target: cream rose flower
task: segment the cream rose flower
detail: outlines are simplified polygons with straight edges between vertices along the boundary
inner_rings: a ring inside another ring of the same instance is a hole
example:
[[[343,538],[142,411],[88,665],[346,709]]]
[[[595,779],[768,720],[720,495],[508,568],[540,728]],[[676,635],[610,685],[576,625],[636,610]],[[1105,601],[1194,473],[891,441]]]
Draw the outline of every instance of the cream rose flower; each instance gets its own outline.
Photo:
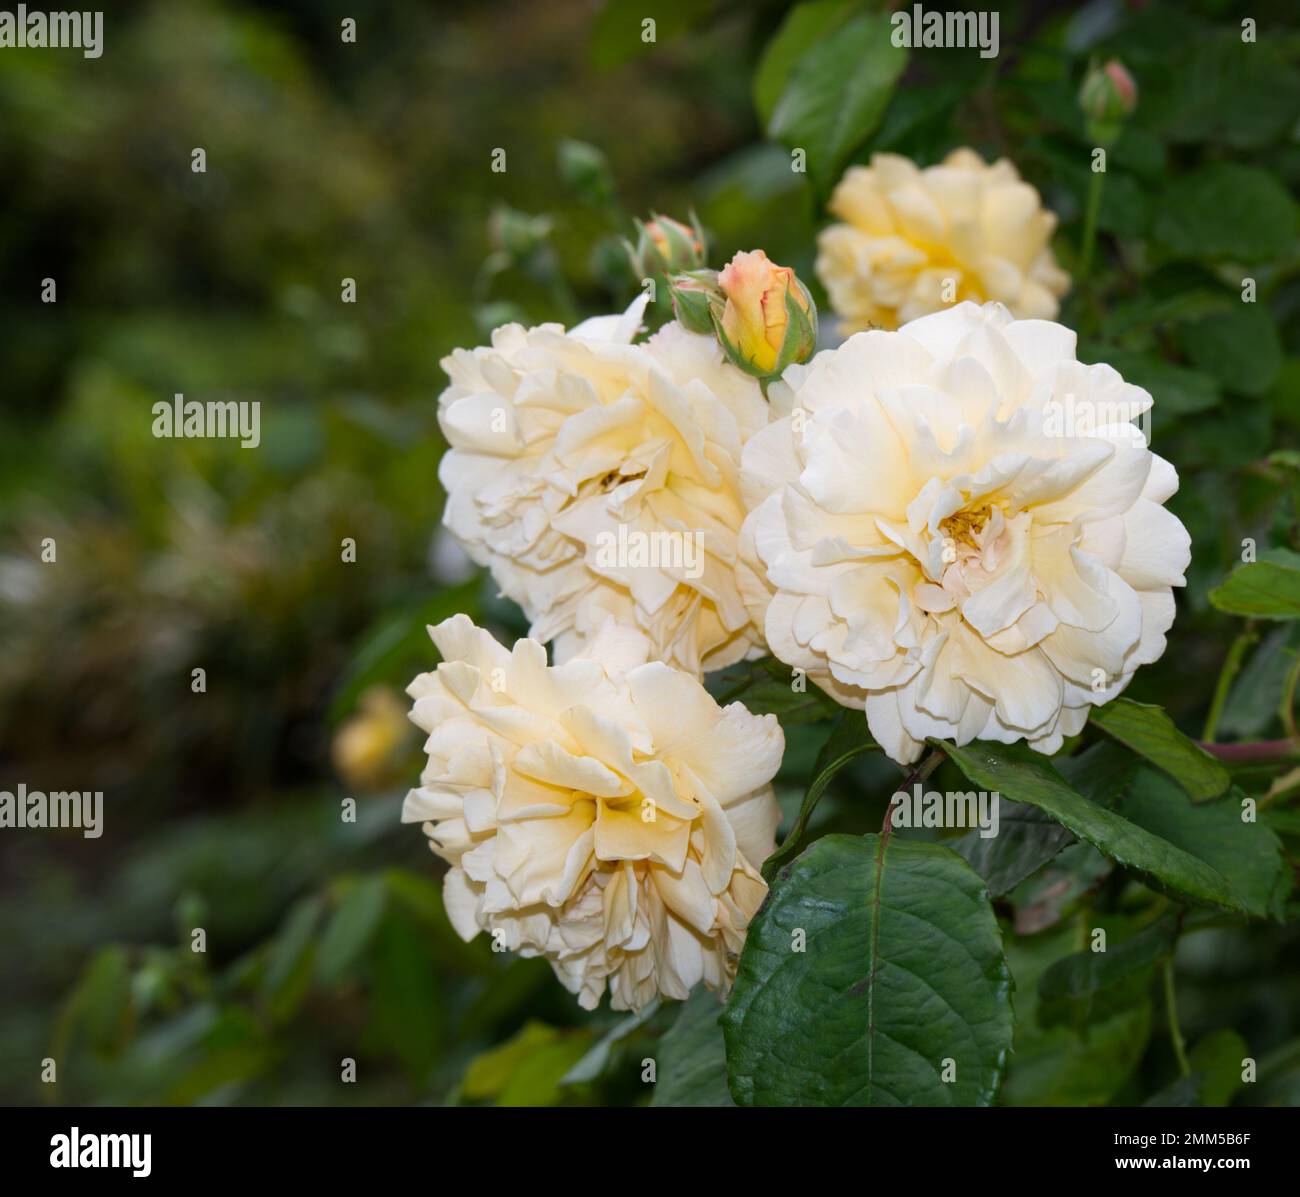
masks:
[[[450,446],[438,473],[448,496],[443,522],[479,564],[487,565],[504,594],[523,606],[536,639],[554,641],[559,661],[576,653],[609,616],[640,629],[651,639],[654,656],[696,674],[754,655],[761,642],[737,590],[734,565],[737,532],[745,514],[737,482],[742,444],[769,416],[758,382],[726,362],[715,340],[669,324],[644,343],[632,344],[645,304],[644,296],[622,315],[588,320],[568,332],[553,323],[526,330],[515,323],[495,330],[490,348],[455,351],[441,363],[452,381],[440,398],[439,421]]]
[[[742,531],[745,588],[775,656],[811,676],[844,705],[864,707],[872,734],[895,761],[916,760],[926,736],[1028,743],[1049,754],[1086,723],[1088,709],[1120,694],[1138,666],[1160,657],[1175,610],[1171,587],[1183,584],[1190,540],[1180,521],[1162,506],[1178,487],[1174,468],[1150,451],[1132,418],[1148,410],[1152,397],[1107,366],[1078,363],[1073,332],[1051,322],[1012,319],[1003,306],[964,304],[893,331],[860,333],[785,375],[787,414],[758,433],[744,451],[744,480],[752,511]]]
[[[412,719],[429,734],[427,767],[404,803],[403,820],[423,822],[433,850],[451,864],[444,886],[446,910],[455,929],[467,940],[483,929],[523,956],[544,956],[585,1008],[595,1008],[608,982],[614,1009],[641,1009],[658,994],[683,1000],[698,981],[724,992],[731,983],[747,925],[767,892],[757,868],[772,850],[780,813],[769,784],[781,761],[784,738],[774,715],[754,716],[738,703],[720,709],[695,678],[647,657],[645,636],[610,623],[591,642],[592,654],[550,667],[541,644],[525,638],[508,651],[461,614],[429,630],[445,661],[411,685]]]
[[[1000,301],[1020,318],[1054,318],[1071,280],[1057,265],[1049,245],[1057,217],[1043,208],[1037,190],[1022,180],[1013,164],[1004,159],[988,166],[973,149],[954,150],[941,164],[922,169],[903,156],[875,153],[869,166],[852,166],[833,192],[829,210],[842,221],[821,232],[816,269],[847,332],[871,328],[894,329],[911,320],[942,309],[957,301]]]

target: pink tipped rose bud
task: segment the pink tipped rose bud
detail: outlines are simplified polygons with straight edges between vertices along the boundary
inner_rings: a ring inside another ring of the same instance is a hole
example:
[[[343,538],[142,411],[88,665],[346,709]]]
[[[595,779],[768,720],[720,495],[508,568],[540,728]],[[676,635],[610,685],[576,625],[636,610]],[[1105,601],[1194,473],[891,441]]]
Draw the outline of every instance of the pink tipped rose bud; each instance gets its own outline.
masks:
[[[640,277],[647,278],[700,269],[704,266],[706,248],[703,233],[697,223],[690,227],[674,219],[655,213],[651,219],[640,223],[637,245],[630,248],[634,267]]]
[[[1115,140],[1123,123],[1136,107],[1138,96],[1137,86],[1130,72],[1117,60],[1111,59],[1103,66],[1092,65],[1085,78],[1079,92],[1079,102],[1085,116],[1089,135],[1103,145]]]
[[[717,282],[726,300],[718,331],[720,343],[735,363],[748,372],[762,378],[778,374],[792,362],[806,360],[816,347],[816,309],[808,292],[792,268],[775,265],[761,249],[737,254],[720,273]]]

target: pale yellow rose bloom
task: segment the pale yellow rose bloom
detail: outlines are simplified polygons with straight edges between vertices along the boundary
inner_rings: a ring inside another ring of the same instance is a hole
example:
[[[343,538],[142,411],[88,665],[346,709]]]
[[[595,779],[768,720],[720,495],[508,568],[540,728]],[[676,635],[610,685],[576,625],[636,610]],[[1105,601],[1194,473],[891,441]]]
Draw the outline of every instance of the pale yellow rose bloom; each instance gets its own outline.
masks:
[[[652,641],[654,657],[697,674],[761,653],[761,640],[736,589],[735,540],[745,513],[739,490],[740,457],[744,441],[768,420],[769,411],[757,381],[726,361],[715,337],[692,334],[674,322],[635,344],[645,304],[644,295],[622,315],[592,318],[567,331],[554,323],[527,329],[512,323],[494,331],[491,346],[457,350],[442,361],[451,383],[439,399],[439,422],[450,446],[438,469],[447,497],[443,523],[477,563],[488,566],[502,592],[522,607],[538,640],[554,643],[557,660],[576,654],[609,617],[640,630]]]
[[[829,210],[840,220],[819,234],[816,270],[847,333],[872,328],[889,330],[960,301],[999,301],[1019,318],[1054,318],[1071,279],[1057,264],[1050,246],[1057,216],[1043,207],[1037,190],[1021,179],[1014,165],[1004,159],[989,165],[971,148],[954,150],[940,164],[924,168],[897,154],[873,154],[869,166],[852,166],[833,192]]]
[[[786,374],[772,395],[787,414],[765,427],[745,447],[743,479],[751,512],[741,532],[742,588],[775,656],[808,675],[844,705],[864,709],[873,737],[896,762],[915,761],[930,736],[956,741],[1019,741],[1049,755],[1085,726],[1090,709],[1120,694],[1138,667],[1161,657],[1190,555],[1189,534],[1164,504],[1178,488],[1174,467],[1151,451],[1138,424],[1153,400],[1107,365],[1077,362],[1074,332],[1046,320],[1013,320],[1003,306],[963,304],[889,332],[862,332]]]
[[[413,721],[428,733],[426,769],[405,802],[403,821],[423,823],[433,850],[451,865],[444,884],[445,908],[455,929],[467,940],[485,930],[503,950],[544,957],[584,1008],[595,1008],[608,986],[612,1008],[640,1010],[658,996],[684,1000],[698,982],[724,993],[731,985],[747,927],[767,891],[758,868],[772,850],[780,812],[770,785],[785,746],[775,715],[753,716],[738,702],[721,709],[694,677],[647,657],[648,642],[640,632],[610,622],[593,638],[588,654],[551,667],[540,643],[521,639],[510,652],[461,614],[429,630],[444,662],[412,683]]]

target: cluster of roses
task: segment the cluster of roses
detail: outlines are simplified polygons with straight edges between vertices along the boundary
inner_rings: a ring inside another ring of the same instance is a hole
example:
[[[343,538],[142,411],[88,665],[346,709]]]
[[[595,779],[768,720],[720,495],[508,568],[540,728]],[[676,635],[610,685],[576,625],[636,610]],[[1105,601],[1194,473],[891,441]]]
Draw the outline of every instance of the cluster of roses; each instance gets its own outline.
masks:
[[[412,683],[413,720],[428,733],[427,766],[404,808],[447,862],[446,911],[466,939],[485,929],[507,950],[546,957],[584,1007],[595,1007],[608,984],[614,1008],[640,1009],[660,994],[682,1000],[700,980],[725,993],[765,885],[758,868],[772,850],[780,814],[771,786],[785,747],[776,717],[718,705],[700,683],[703,673],[769,653],[864,715],[874,740],[898,763],[915,761],[926,739],[1021,741],[1050,754],[1163,649],[1190,549],[1186,530],[1162,505],[1177,488],[1176,474],[1126,419],[1067,436],[1044,419],[1053,404],[1140,415],[1152,399],[1108,366],[1077,362],[1074,333],[1051,321],[1069,281],[1048,248],[1055,221],[1011,165],[961,150],[931,169],[883,153],[845,176],[831,204],[841,222],[821,234],[818,270],[850,337],[813,357],[817,314],[802,283],[759,251],[738,254],[719,274],[703,269],[699,232],[661,217],[646,227],[642,249],[670,271],[677,319],[639,341],[645,303],[573,326],[499,327],[490,346],[450,354],[438,418],[450,447],[441,464],[446,526],[531,620],[531,636],[508,650],[461,615],[430,630],[444,662]],[[596,552],[612,536],[694,538],[701,560],[664,553],[651,564]]]

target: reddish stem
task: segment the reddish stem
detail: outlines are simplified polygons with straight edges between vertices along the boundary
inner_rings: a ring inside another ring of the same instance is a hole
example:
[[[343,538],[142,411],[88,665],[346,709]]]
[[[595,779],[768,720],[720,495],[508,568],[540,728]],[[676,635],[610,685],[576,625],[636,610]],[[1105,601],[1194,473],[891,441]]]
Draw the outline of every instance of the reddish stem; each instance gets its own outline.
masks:
[[[1300,753],[1300,745],[1289,739],[1221,744],[1198,741],[1200,747],[1222,761],[1233,763],[1270,762],[1297,757]]]

